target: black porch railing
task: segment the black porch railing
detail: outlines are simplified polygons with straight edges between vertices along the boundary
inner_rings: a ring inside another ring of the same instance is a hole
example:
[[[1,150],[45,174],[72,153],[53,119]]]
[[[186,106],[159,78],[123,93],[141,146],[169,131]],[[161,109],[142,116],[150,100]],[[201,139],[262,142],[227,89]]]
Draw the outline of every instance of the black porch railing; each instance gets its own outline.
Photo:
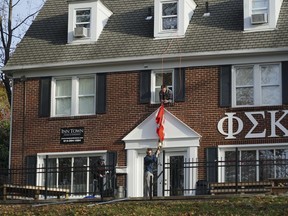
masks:
[[[114,166],[106,166],[102,167],[102,171],[103,178],[100,178],[97,173],[97,167],[79,166],[66,167],[61,169],[58,167],[47,167],[43,166],[39,168],[34,169],[28,168],[0,169],[0,198],[5,199],[25,198],[29,197],[34,198],[42,198],[44,199],[56,197],[73,197],[77,198],[90,197],[98,197],[102,199],[105,197],[112,197],[115,195],[116,183],[116,171]]]
[[[205,195],[228,194],[251,193],[264,193],[271,192],[271,188],[275,187],[276,180],[281,182],[276,186],[288,191],[288,159],[284,158],[269,158],[254,160],[246,157],[244,161],[237,158],[235,160],[221,160],[209,162],[199,161],[196,159],[188,159],[183,156],[170,156],[168,160],[160,164],[161,168],[159,173],[154,173],[154,183],[153,196],[174,196]],[[27,168],[0,169],[0,196],[7,199],[12,198],[25,197],[38,198],[68,197],[82,198],[91,196],[100,198],[107,197],[114,197],[116,194],[116,171],[114,166],[104,166],[105,171],[102,185],[96,175],[96,168],[87,166],[62,166],[61,168],[52,166],[43,166],[36,169]],[[163,158],[165,158],[165,152],[163,152]]]

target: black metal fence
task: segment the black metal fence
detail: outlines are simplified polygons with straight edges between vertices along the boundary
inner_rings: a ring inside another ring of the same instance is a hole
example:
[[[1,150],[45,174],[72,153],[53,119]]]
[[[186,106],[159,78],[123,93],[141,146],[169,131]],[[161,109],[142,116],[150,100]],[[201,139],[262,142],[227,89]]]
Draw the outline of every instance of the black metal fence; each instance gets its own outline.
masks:
[[[99,197],[101,200],[105,197],[113,197],[116,192],[116,173],[115,166],[90,167],[88,166],[68,166],[60,170],[59,167],[43,166],[39,168],[34,169],[26,168],[0,169],[0,197],[3,199],[30,198],[44,198],[42,199],[57,197],[67,197],[83,198]]]
[[[288,187],[288,159],[284,158],[274,157],[256,160],[247,158],[241,160],[237,157],[233,160],[226,159],[208,162],[184,158],[184,156],[170,156],[169,159],[157,166],[154,175],[154,188],[153,192],[154,196],[178,196],[201,195],[231,194],[248,193],[269,193],[274,186],[275,179],[281,179],[281,186],[284,192]],[[23,197],[39,198],[62,197],[68,196],[77,198],[90,197],[113,197],[117,194],[116,179],[116,173],[115,166],[108,166],[102,167],[103,178],[102,179],[97,176],[99,166],[95,166],[91,167],[87,166],[62,166],[61,168],[51,165],[43,166],[39,168],[7,169],[0,169],[0,196],[5,199]],[[163,158],[165,158],[165,152],[163,152]]]

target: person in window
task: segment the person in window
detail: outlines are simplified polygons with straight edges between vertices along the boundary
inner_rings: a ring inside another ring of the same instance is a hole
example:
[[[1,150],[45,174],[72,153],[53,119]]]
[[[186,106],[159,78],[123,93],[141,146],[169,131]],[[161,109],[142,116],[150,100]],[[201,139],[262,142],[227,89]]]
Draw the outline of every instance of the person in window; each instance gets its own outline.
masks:
[[[164,83],[162,86],[161,84],[161,89],[159,93],[159,98],[161,103],[167,104],[168,103],[172,103],[173,98],[173,94],[171,90],[168,88],[167,87]]]
[[[98,161],[97,163],[96,170],[94,174],[94,179],[96,179],[97,185],[96,184],[95,190],[96,190],[97,187],[100,193],[101,197],[103,196],[104,179],[105,175],[105,163],[103,158],[101,157]],[[96,191],[94,191],[94,196],[96,192]]]
[[[154,164],[157,164],[157,160],[159,153],[160,155],[160,150],[159,148],[157,149],[155,154],[153,154],[153,152],[151,148],[147,148],[146,155],[144,158],[144,177],[145,175],[144,182],[144,197],[148,198],[149,196],[150,191],[150,187],[152,187],[153,183],[153,168]],[[151,176],[152,178],[152,182],[150,182],[151,180]],[[153,192],[152,193],[153,195]]]

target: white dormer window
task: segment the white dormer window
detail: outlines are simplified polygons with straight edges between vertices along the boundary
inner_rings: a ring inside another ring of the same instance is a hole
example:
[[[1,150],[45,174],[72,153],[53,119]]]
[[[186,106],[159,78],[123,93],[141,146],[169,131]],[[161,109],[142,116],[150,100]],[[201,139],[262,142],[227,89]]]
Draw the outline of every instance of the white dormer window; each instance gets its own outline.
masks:
[[[74,33],[74,37],[90,37],[90,31],[91,13],[91,9],[76,9],[75,13],[76,11],[75,17],[76,17]]]
[[[113,13],[107,8],[98,0],[76,1],[68,0],[69,5],[68,26],[68,43],[76,44],[89,43],[96,42],[99,37],[109,18]]]
[[[162,39],[171,38],[184,37],[187,29],[196,7],[197,6],[194,0],[154,0],[154,35],[155,39]]]
[[[278,18],[283,0],[244,0],[244,31],[259,31],[272,30],[276,29],[277,23]]]
[[[170,2],[166,3],[162,3],[162,29],[163,31],[168,30],[177,30],[177,10],[178,12],[177,6],[177,2]]]
[[[268,0],[253,0],[252,3],[252,7],[251,22],[252,26],[254,24],[263,24],[268,22],[268,15],[269,13]]]

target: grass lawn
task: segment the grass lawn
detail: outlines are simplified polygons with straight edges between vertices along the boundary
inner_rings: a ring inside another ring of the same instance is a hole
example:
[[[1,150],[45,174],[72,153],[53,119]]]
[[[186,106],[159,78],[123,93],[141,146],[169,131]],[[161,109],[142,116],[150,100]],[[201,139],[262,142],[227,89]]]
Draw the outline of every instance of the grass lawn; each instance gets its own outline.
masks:
[[[12,205],[4,204],[0,205],[0,216],[6,215],[33,216],[48,215],[55,216],[76,215],[80,216],[89,215],[99,215],[103,216],[108,215],[133,215],[137,216],[148,215],[157,215],[161,216],[170,215],[217,215],[221,216],[230,215],[241,215],[246,216],[253,215],[258,216],[262,215],[269,216],[283,216],[288,215],[288,197],[284,196],[279,197],[269,196],[255,196],[251,197],[237,197],[222,199],[181,200],[145,201],[132,201],[116,202],[107,204],[87,203],[70,203],[53,205],[37,206],[30,204]]]

